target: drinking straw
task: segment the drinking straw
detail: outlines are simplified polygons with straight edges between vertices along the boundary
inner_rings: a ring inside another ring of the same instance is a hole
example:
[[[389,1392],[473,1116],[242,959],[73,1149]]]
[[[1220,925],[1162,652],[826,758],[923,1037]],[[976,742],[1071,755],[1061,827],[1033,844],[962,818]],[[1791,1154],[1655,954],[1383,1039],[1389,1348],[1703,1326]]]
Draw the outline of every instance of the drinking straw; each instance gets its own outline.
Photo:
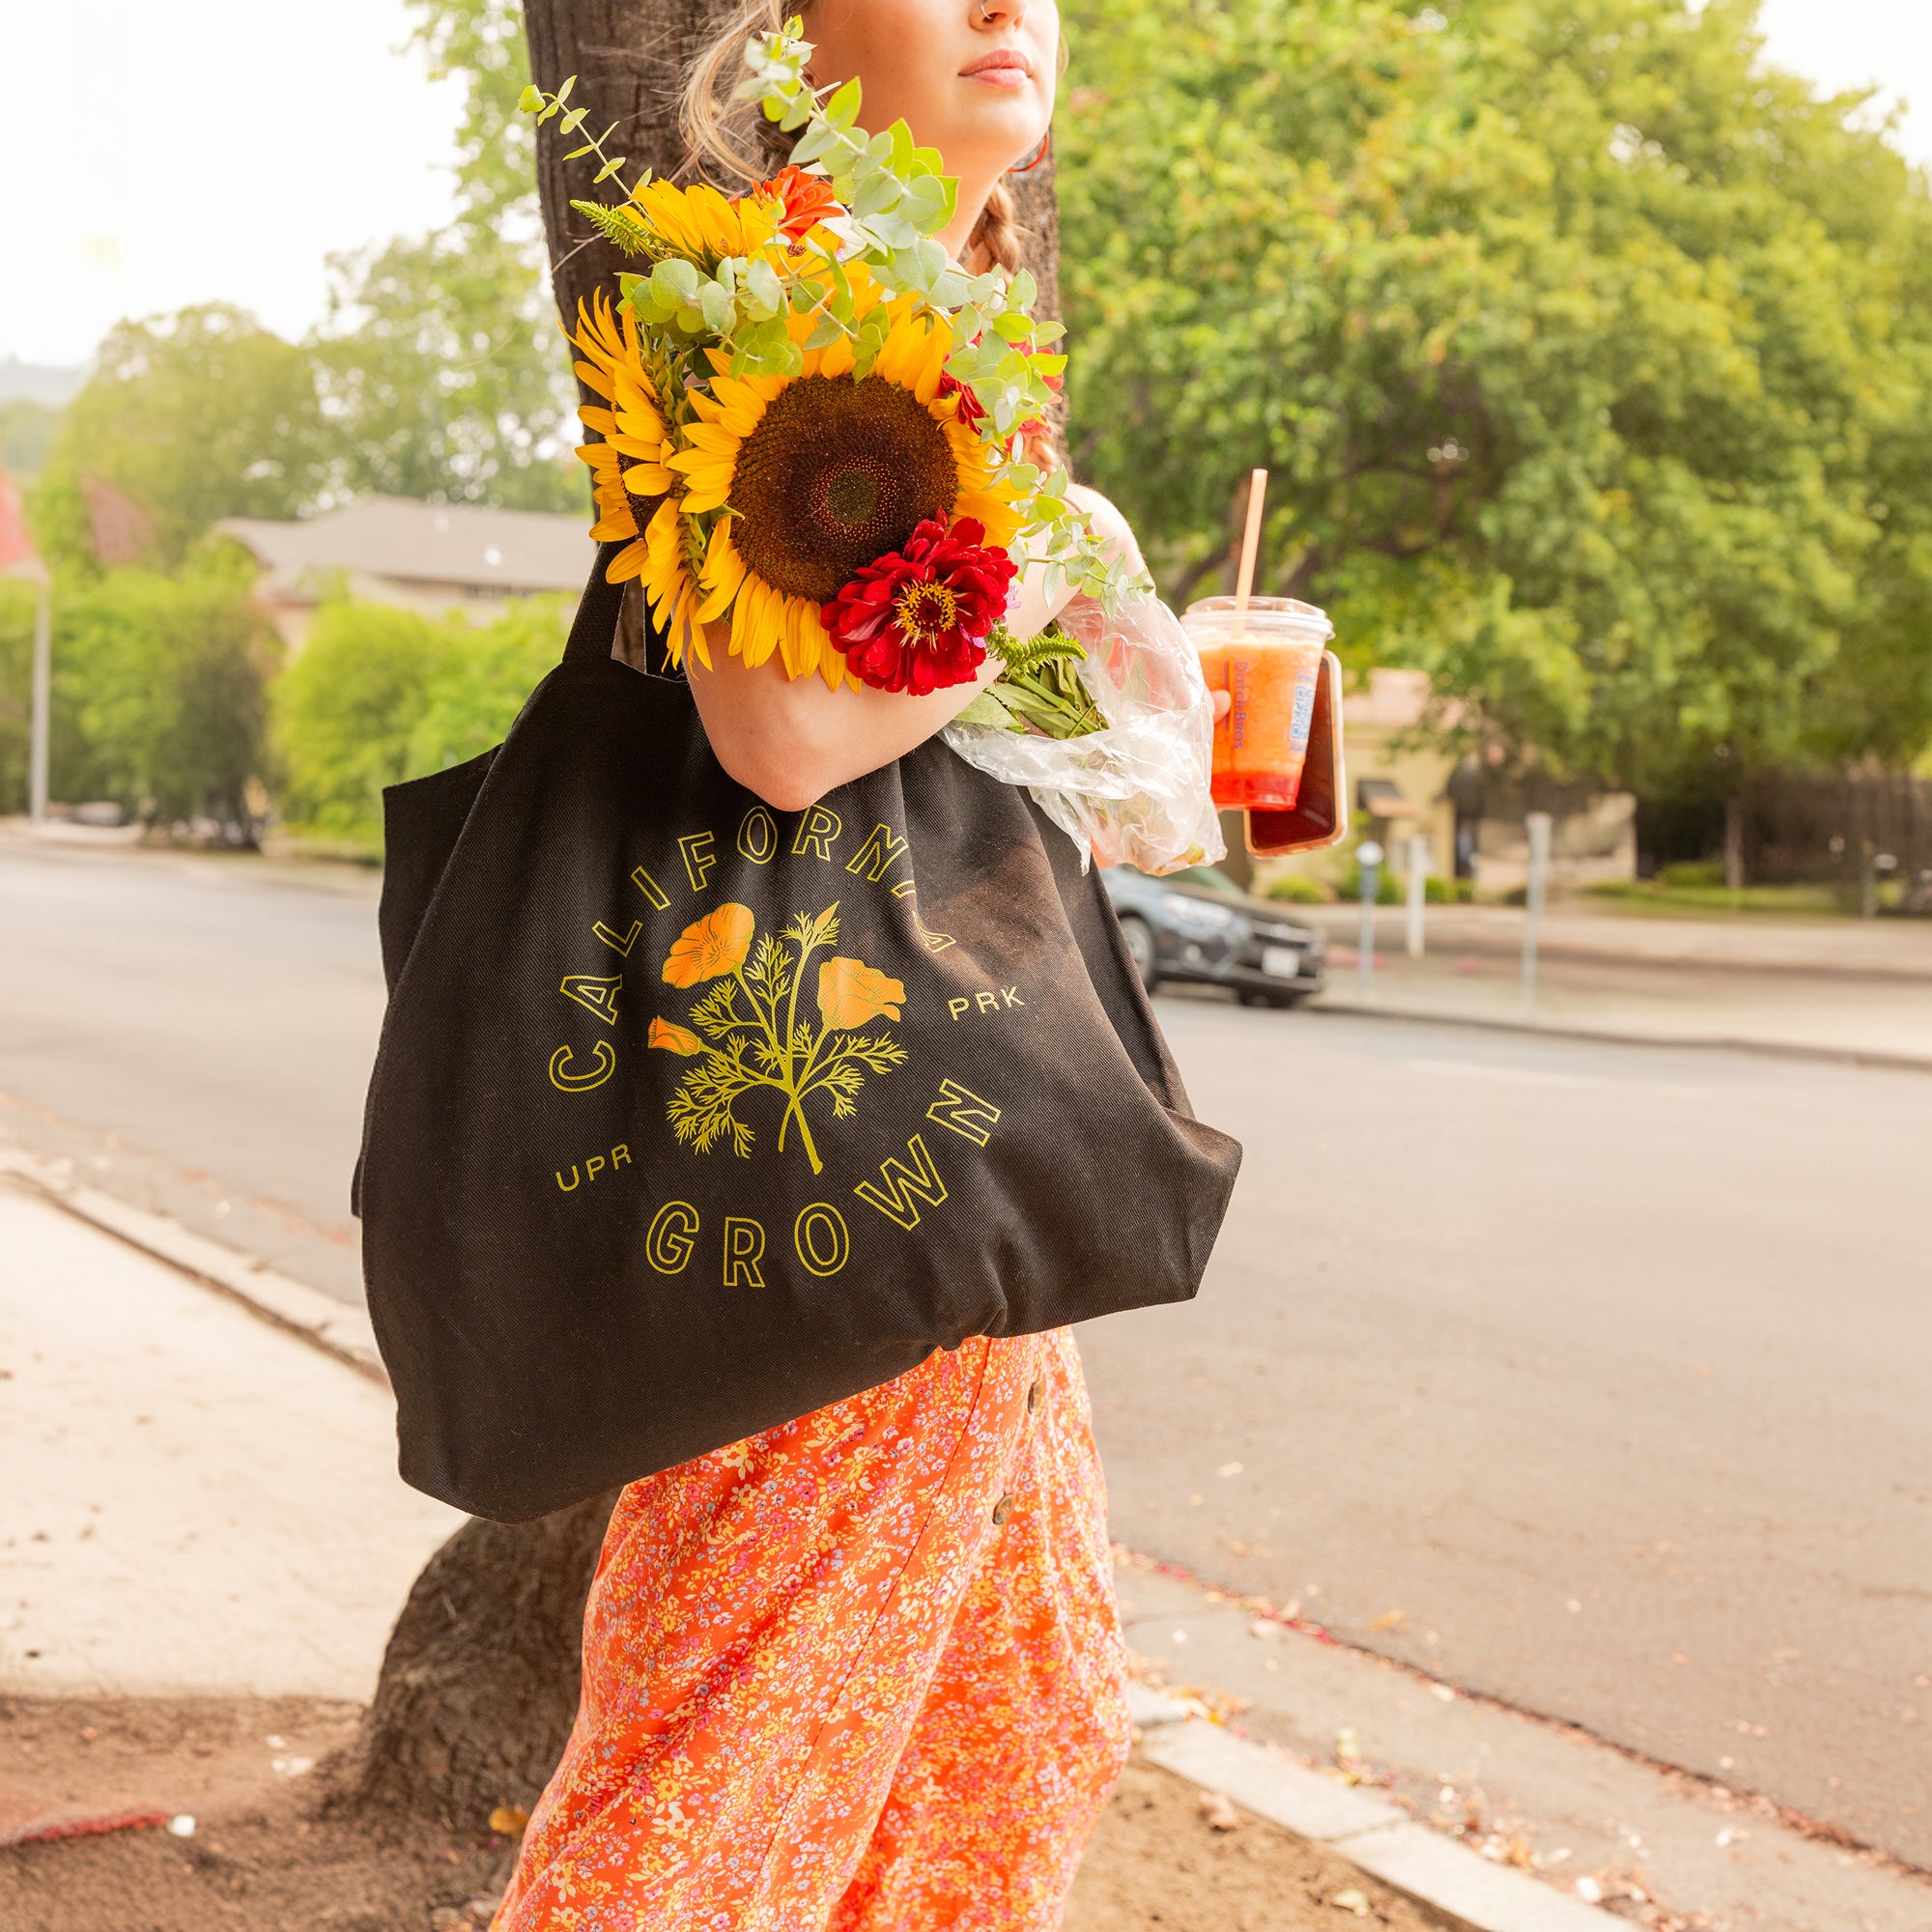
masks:
[[[1239,563],[1231,642],[1243,639],[1260,537],[1268,471],[1264,468],[1256,468],[1252,473],[1244,534]]]

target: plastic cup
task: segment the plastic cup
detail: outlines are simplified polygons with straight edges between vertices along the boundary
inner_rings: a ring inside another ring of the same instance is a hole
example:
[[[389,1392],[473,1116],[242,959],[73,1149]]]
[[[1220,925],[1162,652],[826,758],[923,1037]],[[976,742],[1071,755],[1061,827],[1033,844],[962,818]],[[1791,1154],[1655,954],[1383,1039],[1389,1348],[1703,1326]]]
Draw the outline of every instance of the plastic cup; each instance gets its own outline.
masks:
[[[1323,611],[1295,599],[1251,597],[1237,639],[1236,599],[1220,595],[1191,604],[1180,620],[1199,651],[1207,685],[1230,693],[1231,708],[1215,724],[1212,785],[1213,802],[1224,808],[1293,809],[1297,801],[1323,652],[1334,631]]]

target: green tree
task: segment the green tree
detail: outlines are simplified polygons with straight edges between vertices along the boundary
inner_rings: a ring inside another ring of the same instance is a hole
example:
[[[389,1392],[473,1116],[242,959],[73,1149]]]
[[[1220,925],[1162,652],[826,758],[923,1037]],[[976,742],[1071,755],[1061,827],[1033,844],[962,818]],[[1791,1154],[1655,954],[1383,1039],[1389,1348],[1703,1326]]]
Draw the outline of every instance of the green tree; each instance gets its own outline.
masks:
[[[289,518],[309,502],[325,476],[322,433],[313,370],[305,353],[263,328],[244,311],[213,302],[165,317],[120,323],[102,343],[92,379],[67,408],[31,505],[38,536],[56,567],[88,569],[94,561],[84,489],[91,478],[103,480],[143,506],[152,520],[151,564],[172,569],[214,521],[227,516]]]
[[[16,477],[25,480],[33,478],[44,464],[60,421],[61,410],[27,397],[14,397],[0,403],[0,463]]]
[[[340,486],[349,490],[574,512],[586,504],[586,487],[570,448],[577,440],[568,355],[548,292],[541,227],[536,208],[533,130],[515,103],[528,77],[520,9],[506,0],[411,0],[415,39],[429,53],[434,72],[462,80],[466,101],[458,135],[456,219],[445,230],[334,258],[330,312],[314,344],[319,377],[332,422]]]
[[[571,605],[560,599],[529,599],[511,604],[491,625],[454,630],[450,646],[429,679],[424,708],[411,734],[407,759],[412,773],[427,774],[466,761],[502,741],[533,688],[559,663],[572,612]]]
[[[144,823],[164,826],[199,818],[213,820],[233,839],[251,842],[256,829],[251,797],[265,766],[266,690],[279,661],[281,644],[264,614],[224,570],[215,566],[172,576],[137,569],[109,570],[91,582],[65,582],[54,605],[50,777],[55,795],[69,800],[112,799]],[[4,621],[4,639],[11,645],[19,622]]]
[[[448,629],[406,609],[340,600],[321,608],[302,650],[277,681],[272,696],[277,806],[284,820],[298,833],[353,846],[374,857],[382,850],[382,789],[415,775],[410,756],[411,740],[428,706],[432,680],[451,645]]]
[[[1730,770],[1852,747],[1883,703],[1893,748],[1932,736],[1925,666],[1923,503],[1932,211],[1923,184],[1881,139],[1762,63],[1752,0],[1484,0],[1410,12],[1373,0],[1227,0],[1147,15],[1116,0],[1077,0],[1073,91],[1062,119],[1062,189],[1075,454],[1144,529],[1165,586],[1182,600],[1225,568],[1237,486],[1252,464],[1272,469],[1264,586],[1326,604],[1356,659],[1421,664],[1463,701],[1463,730],[1560,771],[1660,786],[1724,754]],[[1871,701],[1841,701],[1868,678]]]

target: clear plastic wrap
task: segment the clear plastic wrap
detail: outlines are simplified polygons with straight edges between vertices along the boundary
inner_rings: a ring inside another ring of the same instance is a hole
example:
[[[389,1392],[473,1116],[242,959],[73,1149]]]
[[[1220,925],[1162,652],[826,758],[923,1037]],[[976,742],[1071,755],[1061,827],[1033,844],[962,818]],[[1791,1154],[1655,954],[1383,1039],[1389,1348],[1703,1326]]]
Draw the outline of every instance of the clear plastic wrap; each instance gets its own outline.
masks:
[[[1087,652],[1078,674],[1107,723],[1103,729],[1065,739],[958,720],[944,729],[944,740],[960,757],[1007,783],[1027,785],[1037,802],[1081,849],[1083,868],[1090,854],[1105,866],[1125,862],[1154,876],[1219,859],[1226,853],[1210,793],[1213,730],[1212,705],[1194,646],[1172,612],[1150,592],[1122,596],[1110,617],[1095,601],[1078,597],[1060,613],[1059,623]]]

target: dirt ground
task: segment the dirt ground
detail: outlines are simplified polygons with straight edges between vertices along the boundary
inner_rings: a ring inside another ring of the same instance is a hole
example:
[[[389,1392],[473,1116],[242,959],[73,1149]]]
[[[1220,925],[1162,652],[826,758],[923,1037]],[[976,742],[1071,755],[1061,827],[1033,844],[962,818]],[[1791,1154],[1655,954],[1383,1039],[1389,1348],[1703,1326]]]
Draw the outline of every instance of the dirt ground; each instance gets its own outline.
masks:
[[[156,1827],[0,1848],[0,1923],[9,1932],[450,1932],[486,1923],[514,1848],[506,1837],[460,1840],[418,1830],[387,1833],[318,1814],[316,1765],[354,1732],[355,1707],[300,1700],[0,1700],[0,1833],[34,1805],[141,1804],[194,1823],[191,1836]],[[1245,1814],[1234,1830],[1216,1830],[1202,1813],[1202,1794],[1169,1774],[1136,1761],[1128,1770],[1089,1851],[1065,1923],[1069,1932],[1346,1932],[1353,1926],[1436,1932],[1436,1919],[1337,1861]]]

